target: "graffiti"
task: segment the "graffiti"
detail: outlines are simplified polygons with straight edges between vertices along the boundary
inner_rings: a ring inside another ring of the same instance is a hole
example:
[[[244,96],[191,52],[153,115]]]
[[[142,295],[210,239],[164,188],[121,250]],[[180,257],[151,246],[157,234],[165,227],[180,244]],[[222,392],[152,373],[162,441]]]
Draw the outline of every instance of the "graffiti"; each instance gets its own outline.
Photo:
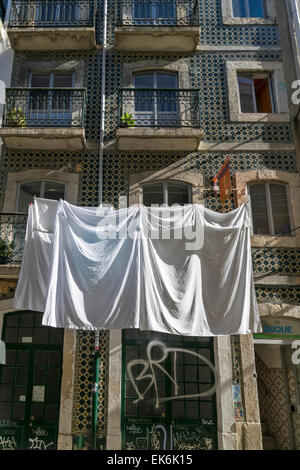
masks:
[[[203,356],[191,350],[180,348],[167,347],[164,343],[153,339],[147,346],[147,360],[139,359],[135,359],[128,363],[127,368],[128,376],[139,398],[133,401],[136,405],[139,401],[143,401],[148,390],[153,386],[155,391],[155,407],[158,408],[161,402],[165,402],[170,400],[192,398],[197,398],[211,396],[215,391],[215,384],[208,390],[201,393],[186,395],[179,395],[180,387],[177,381],[177,353],[183,353],[196,357],[207,365],[210,369],[215,377],[215,369],[211,362]],[[156,370],[159,370],[167,376],[174,385],[175,395],[168,397],[159,396],[156,374]],[[173,360],[173,375],[170,375],[161,363],[165,361],[170,353],[174,353]],[[137,383],[145,379],[150,379],[150,382],[142,394]],[[161,351],[161,356],[158,360],[153,358],[153,348],[157,348]],[[142,366],[143,368],[141,372],[134,378],[133,369],[136,366]]]
[[[17,444],[13,436],[0,436],[0,450],[16,450],[17,448]]]
[[[37,437],[33,439],[29,437],[29,441],[30,445],[29,450],[48,450],[46,449],[55,443],[53,442],[49,442],[51,443],[47,444],[42,440]]]
[[[39,427],[37,428],[32,430],[33,434],[36,436],[48,436],[48,432],[46,430]]]
[[[213,447],[213,438],[209,429],[198,425],[175,425],[165,426],[161,424],[148,424],[144,424],[138,427],[142,430],[143,436],[135,436],[133,432],[126,435],[126,450],[180,450],[211,450]]]

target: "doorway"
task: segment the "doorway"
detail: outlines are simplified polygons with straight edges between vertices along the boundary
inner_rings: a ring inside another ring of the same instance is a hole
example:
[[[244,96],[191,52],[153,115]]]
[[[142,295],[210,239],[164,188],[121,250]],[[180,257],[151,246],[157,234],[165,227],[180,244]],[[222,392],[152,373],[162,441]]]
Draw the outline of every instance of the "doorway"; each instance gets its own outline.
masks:
[[[213,339],[200,337],[188,337],[126,329],[123,333],[122,366],[122,448],[128,450],[208,450],[217,448],[217,427]]]
[[[300,393],[300,365],[294,364],[292,360],[292,355],[294,351],[292,348],[292,340],[282,339],[272,339],[268,340],[255,340],[255,346],[256,368],[261,424],[262,424],[263,446],[264,450],[300,450],[300,403],[299,399]]]
[[[42,326],[42,313],[26,311],[22,312],[7,313],[4,317],[3,333],[2,338],[6,345],[6,364],[0,367],[0,450],[55,450],[57,446],[62,368],[63,341],[64,333],[63,329],[59,329]]]

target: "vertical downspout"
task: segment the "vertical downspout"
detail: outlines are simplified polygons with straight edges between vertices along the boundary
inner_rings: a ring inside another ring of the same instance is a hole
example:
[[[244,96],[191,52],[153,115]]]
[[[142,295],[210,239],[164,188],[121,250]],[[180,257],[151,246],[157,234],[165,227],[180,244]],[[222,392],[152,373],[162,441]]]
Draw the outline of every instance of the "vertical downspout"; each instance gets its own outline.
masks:
[[[107,0],[103,0],[103,26],[102,49],[101,83],[101,98],[100,121],[99,150],[99,172],[98,195],[98,205],[102,207],[103,201],[103,158],[104,136],[105,112],[105,97],[106,75],[106,59],[107,37]],[[92,418],[91,447],[92,451],[97,449],[97,438],[98,416],[99,379],[99,368],[100,364],[99,345],[99,338],[100,340],[99,330],[95,330],[94,358],[94,384],[93,389],[92,412]]]

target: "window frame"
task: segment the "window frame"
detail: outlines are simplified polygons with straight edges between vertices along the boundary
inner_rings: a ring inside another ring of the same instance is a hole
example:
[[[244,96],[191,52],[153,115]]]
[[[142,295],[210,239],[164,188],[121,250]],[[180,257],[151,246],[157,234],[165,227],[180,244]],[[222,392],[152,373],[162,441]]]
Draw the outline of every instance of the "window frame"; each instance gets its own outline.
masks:
[[[229,121],[236,122],[290,122],[291,117],[284,71],[282,62],[272,62],[226,61],[226,68],[228,93],[229,115]],[[272,75],[272,88],[275,112],[271,113],[242,113],[240,103],[240,95],[238,75]]]
[[[142,204],[144,203],[143,198],[144,200],[144,187],[154,185],[161,184],[163,188],[163,204],[161,205],[168,207],[168,184],[176,183],[177,184],[182,185],[182,187],[187,187],[188,191],[188,200],[189,200],[188,204],[193,204],[192,186],[190,183],[176,180],[152,180],[154,181],[143,183],[142,186]],[[174,204],[170,206],[171,208]]]
[[[26,213],[18,211],[19,202],[20,198],[20,190],[22,185],[38,182],[40,183],[40,196],[38,197],[42,198],[44,197],[45,187],[46,182],[60,183],[63,187],[64,185],[64,199],[66,199],[67,189],[67,183],[64,182],[59,180],[51,179],[37,179],[35,180],[31,180],[19,182],[17,185],[17,191],[15,205],[15,212],[19,214],[26,214]]]
[[[268,181],[258,181],[260,180],[247,183],[247,191],[249,199],[252,225],[252,235],[256,236],[269,237],[293,237],[293,228],[294,228],[292,211],[289,184],[287,183],[272,180]],[[274,228],[274,222],[272,205],[270,189],[270,184],[277,185],[285,187],[286,193],[288,212],[290,229],[290,233],[284,234],[276,234]],[[253,215],[251,197],[251,193],[250,189],[255,186],[263,184],[265,188],[266,200],[266,208],[268,217],[268,221],[270,233],[255,233],[254,230]]]
[[[277,24],[276,9],[274,0],[264,0],[265,6],[265,17],[233,17],[233,5],[232,0],[221,0],[223,24],[232,25],[273,25]]]

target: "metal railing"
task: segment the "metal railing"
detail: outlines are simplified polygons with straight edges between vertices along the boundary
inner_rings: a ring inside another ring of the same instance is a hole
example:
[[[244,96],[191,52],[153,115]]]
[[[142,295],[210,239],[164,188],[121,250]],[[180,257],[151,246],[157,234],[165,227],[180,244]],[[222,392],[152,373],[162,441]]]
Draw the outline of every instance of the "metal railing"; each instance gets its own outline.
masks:
[[[95,0],[12,0],[8,26],[21,28],[26,27],[93,27],[95,24]]]
[[[199,0],[115,0],[115,8],[116,22],[117,26],[195,26],[199,26]]]
[[[6,88],[6,100],[5,113],[3,123],[4,127],[78,127],[83,128],[85,124],[86,106],[86,89],[70,88]]]
[[[14,262],[17,263],[21,263],[24,250],[25,237],[27,222],[27,214],[13,213],[0,213],[0,245],[2,248],[0,251],[0,264],[6,264]],[[11,256],[5,256],[3,246],[11,247],[12,251]],[[3,241],[5,242],[3,245]]]
[[[139,127],[200,127],[199,100],[199,89],[141,89],[125,88],[120,90],[120,101],[119,105],[120,127],[126,127],[126,113],[131,116],[134,121],[134,126]]]

